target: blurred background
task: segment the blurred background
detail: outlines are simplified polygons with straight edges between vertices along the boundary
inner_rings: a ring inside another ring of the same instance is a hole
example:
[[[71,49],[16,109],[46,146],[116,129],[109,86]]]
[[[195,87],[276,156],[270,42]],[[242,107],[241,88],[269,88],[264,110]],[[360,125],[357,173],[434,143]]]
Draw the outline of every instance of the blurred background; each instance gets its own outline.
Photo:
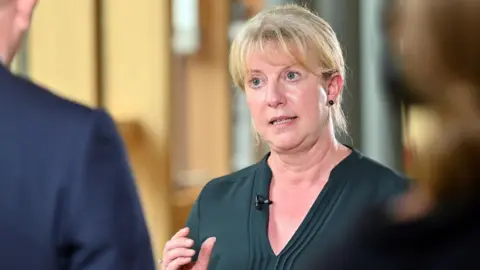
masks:
[[[137,182],[152,238],[156,256],[160,258],[164,244],[174,232],[183,226],[192,205],[202,187],[213,178],[232,172],[256,162],[269,150],[256,143],[243,93],[232,86],[228,72],[228,52],[231,39],[246,20],[261,10],[272,5],[294,2],[303,3],[314,10],[332,25],[343,47],[348,68],[344,107],[348,119],[350,136],[341,138],[342,142],[353,146],[379,162],[408,175],[412,153],[427,144],[435,130],[435,120],[429,112],[395,99],[391,93],[399,90],[401,84],[392,83],[392,68],[384,33],[385,0],[322,0],[300,1],[272,0],[88,0],[40,0],[32,26],[21,52],[14,61],[13,71],[51,88],[60,95],[86,105],[105,108],[114,118],[123,137]]]

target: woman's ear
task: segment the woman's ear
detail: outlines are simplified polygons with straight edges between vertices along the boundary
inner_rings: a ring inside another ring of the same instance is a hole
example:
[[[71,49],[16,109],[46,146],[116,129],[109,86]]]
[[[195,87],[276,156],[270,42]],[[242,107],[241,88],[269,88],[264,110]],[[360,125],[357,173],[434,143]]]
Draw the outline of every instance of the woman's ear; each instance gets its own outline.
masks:
[[[327,84],[327,95],[328,101],[333,100],[335,103],[342,90],[343,89],[344,81],[342,77],[339,73],[335,73],[328,79]]]

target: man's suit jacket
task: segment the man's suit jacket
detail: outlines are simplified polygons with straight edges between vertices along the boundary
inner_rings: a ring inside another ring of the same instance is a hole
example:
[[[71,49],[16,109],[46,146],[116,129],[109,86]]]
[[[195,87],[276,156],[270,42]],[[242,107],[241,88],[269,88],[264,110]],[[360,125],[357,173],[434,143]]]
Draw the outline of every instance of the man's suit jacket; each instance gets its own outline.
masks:
[[[27,80],[14,76],[0,64],[0,270],[51,270],[55,269],[122,270],[144,270],[155,269],[149,236],[142,210],[124,148],[113,121],[105,111],[91,109],[59,97]]]

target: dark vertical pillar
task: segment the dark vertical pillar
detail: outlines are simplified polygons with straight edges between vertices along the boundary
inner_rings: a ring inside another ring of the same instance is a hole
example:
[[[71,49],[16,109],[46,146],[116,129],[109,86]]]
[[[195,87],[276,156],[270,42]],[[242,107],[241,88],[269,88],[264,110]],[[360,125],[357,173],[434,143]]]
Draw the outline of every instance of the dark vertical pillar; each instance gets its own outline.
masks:
[[[104,69],[105,68],[103,55],[104,49],[103,43],[104,37],[104,31],[103,14],[104,16],[103,7],[103,0],[94,0],[94,21],[95,19],[94,28],[95,26],[94,35],[95,35],[94,42],[95,72],[95,79],[96,101],[96,105],[99,107],[104,107],[105,100]]]
[[[398,101],[392,99],[386,84],[385,75],[385,38],[382,31],[382,21],[384,0],[364,0],[360,1],[342,0],[315,0],[312,6],[320,16],[327,20],[335,31],[343,47],[347,66],[347,83],[344,93],[344,110],[348,119],[350,138],[346,137],[340,138],[341,141],[357,147],[370,157],[392,168],[399,170],[403,170],[402,122],[401,107]]]
[[[318,0],[313,2],[312,8],[330,24],[336,33],[343,49],[347,66],[346,79],[346,85],[343,95],[343,107],[347,118],[349,129],[349,136],[343,136],[338,139],[342,142],[351,145],[357,148],[362,148],[361,114],[360,100],[361,96],[360,87],[360,65],[359,6],[361,1],[341,0]]]

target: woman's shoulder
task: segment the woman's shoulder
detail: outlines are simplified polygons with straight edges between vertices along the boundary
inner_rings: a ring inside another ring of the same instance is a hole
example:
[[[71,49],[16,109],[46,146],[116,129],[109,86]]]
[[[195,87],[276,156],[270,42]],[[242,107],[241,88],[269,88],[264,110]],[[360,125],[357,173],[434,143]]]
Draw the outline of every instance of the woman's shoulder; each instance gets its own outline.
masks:
[[[342,175],[347,181],[347,188],[356,194],[364,193],[370,199],[378,202],[402,194],[410,188],[411,184],[410,179],[403,174],[364,155],[361,152],[354,150],[350,159],[346,166],[342,166]]]
[[[375,182],[375,184],[393,185],[397,185],[401,188],[409,188],[411,181],[406,175],[379,162],[369,157],[358,151],[355,152],[358,157],[358,161],[355,170],[352,170],[352,174],[353,173],[360,176],[365,176]]]
[[[254,181],[254,177],[257,170],[261,167],[261,163],[257,163],[250,166],[231,173],[226,175],[221,176],[213,179],[206,184],[202,190],[199,197],[203,202],[204,200],[217,202],[223,198],[232,199],[232,196],[249,196],[251,192]]]

